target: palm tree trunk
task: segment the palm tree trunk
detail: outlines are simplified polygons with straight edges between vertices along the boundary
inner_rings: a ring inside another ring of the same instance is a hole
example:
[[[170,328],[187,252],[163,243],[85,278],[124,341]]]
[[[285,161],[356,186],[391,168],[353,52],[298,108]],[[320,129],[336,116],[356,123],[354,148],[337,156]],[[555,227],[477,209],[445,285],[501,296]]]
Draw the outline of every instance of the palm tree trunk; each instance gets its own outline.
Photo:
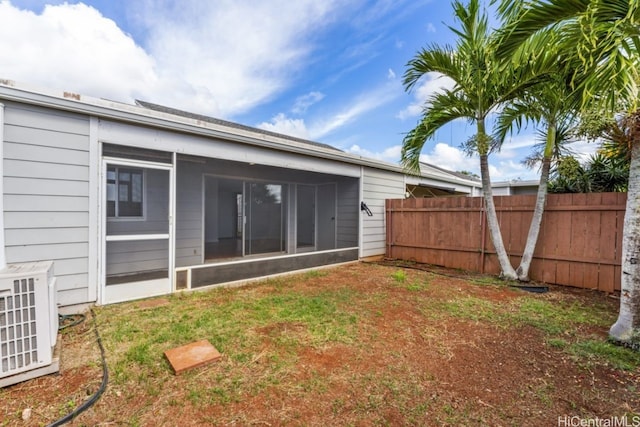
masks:
[[[491,239],[497,254],[501,270],[501,276],[507,279],[514,280],[518,279],[516,273],[512,266],[505,249],[497,216],[492,193],[491,185],[488,162],[488,154],[480,154],[480,167],[483,192],[485,204],[487,222],[490,232]]]
[[[545,206],[547,195],[548,177],[549,177],[551,158],[543,158],[541,174],[533,216],[530,225],[523,255],[519,266],[516,270],[518,280],[526,282],[530,280],[528,274],[533,256],[536,247]]]
[[[519,266],[516,270],[518,280],[526,282],[530,280],[528,274],[533,256],[536,247],[545,206],[546,200],[552,153],[556,142],[556,127],[555,123],[551,121],[548,126],[545,148],[541,168],[541,174],[537,194],[536,202],[532,219],[530,225],[524,251]]]
[[[636,114],[630,167],[626,207],[624,220],[622,244],[622,264],[620,310],[617,321],[610,329],[609,334],[612,339],[640,350],[640,115]]]

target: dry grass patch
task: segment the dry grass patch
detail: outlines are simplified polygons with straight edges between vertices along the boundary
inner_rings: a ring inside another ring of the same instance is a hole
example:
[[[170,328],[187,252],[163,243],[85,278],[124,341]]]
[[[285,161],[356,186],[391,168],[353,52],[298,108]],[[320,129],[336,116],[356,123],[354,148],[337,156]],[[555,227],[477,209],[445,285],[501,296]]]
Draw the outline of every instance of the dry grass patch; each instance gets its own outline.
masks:
[[[96,308],[98,326],[105,345],[111,380],[104,396],[75,422],[80,425],[450,425],[556,425],[559,416],[608,417],[640,413],[638,389],[640,355],[606,342],[606,332],[617,314],[617,300],[597,293],[554,288],[545,295],[517,291],[487,277],[455,277],[458,271],[443,275],[428,271],[361,263],[260,282],[246,287],[179,294],[167,298],[168,304],[142,309],[140,301]],[[36,425],[48,423],[90,394],[100,382],[100,363],[89,321],[64,333],[63,373],[0,390],[2,425]],[[163,355],[164,350],[206,338],[224,355],[218,362],[175,376]],[[34,409],[31,420],[23,423],[20,414],[26,406]]]

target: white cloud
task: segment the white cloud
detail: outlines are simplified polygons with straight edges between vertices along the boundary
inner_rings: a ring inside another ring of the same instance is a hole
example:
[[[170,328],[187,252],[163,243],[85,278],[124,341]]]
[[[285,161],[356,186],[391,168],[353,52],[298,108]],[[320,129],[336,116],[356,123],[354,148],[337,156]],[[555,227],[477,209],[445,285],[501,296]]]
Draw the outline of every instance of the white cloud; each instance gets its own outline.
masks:
[[[424,3],[428,3],[432,0],[421,1],[411,0],[369,0],[365,1],[358,1],[354,2],[355,7],[351,19],[351,25],[368,30],[369,31],[374,23],[378,29],[381,24],[385,28],[391,27],[396,24],[405,17],[413,15]]]
[[[533,146],[539,142],[534,134],[523,134],[521,135],[515,135],[510,137],[508,136],[503,143],[500,151],[492,154],[493,157],[501,159],[506,159],[521,158],[532,153]]]
[[[438,73],[427,73],[420,81],[413,90],[414,100],[410,105],[398,113],[397,117],[403,120],[407,118],[419,116],[422,113],[423,109],[433,95],[444,90],[444,89],[451,90],[456,83],[451,79]]]
[[[325,95],[320,92],[314,91],[304,95],[297,98],[291,111],[295,114],[304,114],[307,110],[310,107],[316,103],[324,99]]]
[[[156,59],[166,82],[185,81],[195,93],[203,93],[206,100],[212,100],[214,105],[198,103],[199,110],[211,111],[214,106],[222,117],[243,112],[268,99],[287,86],[289,77],[304,63],[303,59],[311,53],[312,45],[308,42],[309,38],[328,21],[335,1],[300,0],[293,2],[287,0],[255,1],[223,0],[215,2],[204,2],[197,0],[185,0],[170,3],[171,7],[157,8],[157,2],[147,1],[146,9],[157,10],[152,14],[145,14],[144,22],[149,33],[147,44],[149,51]],[[166,103],[174,106],[184,102],[184,93],[168,91],[164,95]]]
[[[433,23],[430,22],[426,24],[426,29],[428,33],[434,33],[436,32],[436,28],[433,24]]]
[[[334,18],[335,1],[298,0],[275,0],[256,2],[248,0],[205,2],[195,0],[126,2],[127,16],[135,16],[137,28],[146,39],[138,44],[111,20],[106,18],[97,10],[81,3],[46,6],[41,14],[19,9],[6,0],[0,2],[0,77],[27,83],[126,102],[139,98],[195,112],[225,117],[243,112],[271,98],[290,84],[290,77],[302,66],[314,47],[310,39]]]
[[[394,80],[396,78],[396,74],[392,69],[388,69],[387,78],[390,80]]]
[[[431,152],[420,154],[420,161],[432,164],[451,171],[470,171],[479,174],[479,160],[475,157],[469,157],[460,149],[441,142],[435,144]]]
[[[318,120],[308,127],[311,137],[317,139],[325,136],[343,126],[354,121],[359,117],[393,100],[402,94],[402,92],[397,82],[392,80],[380,86],[353,99],[346,107],[335,113],[329,116]]]
[[[347,152],[369,158],[377,159],[395,163],[399,162],[401,151],[401,145],[395,145],[387,148],[381,151],[375,152],[363,148],[356,144],[355,144],[344,150]]]
[[[538,169],[530,169],[520,162],[511,160],[503,161],[497,161],[490,158],[490,173],[492,182],[516,180],[531,180],[539,178],[539,173]]]
[[[577,141],[568,145],[568,147],[572,152],[577,159],[582,163],[587,162],[592,155],[596,152],[598,148],[598,142]]]
[[[77,92],[88,95],[130,102],[136,97],[154,90],[158,84],[154,59],[135,43],[133,39],[122,32],[112,20],[105,18],[95,9],[81,3],[72,5],[46,6],[40,15],[14,7],[7,0],[0,3],[0,69],[1,77],[31,84]]]
[[[432,151],[421,154],[420,159],[423,162],[432,164],[451,171],[468,171],[480,175],[479,164],[479,160],[477,156],[468,156],[460,149],[444,143],[438,143],[433,146]],[[490,165],[489,169],[492,182],[503,181],[518,179],[528,180],[537,178],[537,171],[528,169],[525,165],[517,161],[496,159],[493,155],[489,157]]]
[[[264,122],[257,125],[258,128],[274,132],[306,139],[311,139],[303,119],[295,119],[289,118],[282,113],[280,113],[272,118],[271,122]]]
[[[279,113],[268,122],[263,122],[257,125],[258,128],[317,141],[339,129],[355,121],[365,114],[390,102],[402,95],[402,89],[399,82],[394,79],[387,79],[387,81],[368,91],[360,94],[347,101],[337,104],[341,107],[336,110],[325,110],[324,115],[316,116],[306,120],[289,118],[285,113]],[[310,105],[324,98],[324,95],[318,92],[313,92],[298,98],[291,112],[301,113]],[[347,143],[342,146],[352,146],[354,143]],[[377,153],[374,158],[382,158]],[[360,148],[356,145],[356,150]]]

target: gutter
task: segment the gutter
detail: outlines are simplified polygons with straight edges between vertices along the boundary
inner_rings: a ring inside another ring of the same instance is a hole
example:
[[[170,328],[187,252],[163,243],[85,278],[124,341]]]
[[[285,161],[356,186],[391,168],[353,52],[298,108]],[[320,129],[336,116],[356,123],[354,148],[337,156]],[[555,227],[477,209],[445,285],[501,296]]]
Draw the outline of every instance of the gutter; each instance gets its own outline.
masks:
[[[274,150],[308,156],[398,173],[406,176],[411,174],[402,167],[394,164],[351,154],[327,149],[290,140],[285,137],[279,138],[275,136],[234,128],[232,130],[221,125],[148,109],[135,105],[85,96],[75,93],[30,88],[11,80],[0,79],[0,99],[51,108],[139,125],[144,125],[165,130],[218,139]],[[475,185],[460,178],[421,174],[413,176],[418,179],[423,178],[460,184],[471,187]]]
[[[45,107],[54,108],[74,113],[87,114],[106,119],[110,119],[140,125],[145,125],[157,128],[230,141],[275,150],[310,156],[401,173],[406,173],[402,167],[393,164],[346,153],[336,152],[332,150],[324,150],[320,147],[298,143],[289,140],[259,133],[253,133],[239,129],[228,130],[224,126],[160,112],[133,105],[89,97],[69,92],[58,92],[28,89],[20,87],[12,80],[0,79],[0,99]]]

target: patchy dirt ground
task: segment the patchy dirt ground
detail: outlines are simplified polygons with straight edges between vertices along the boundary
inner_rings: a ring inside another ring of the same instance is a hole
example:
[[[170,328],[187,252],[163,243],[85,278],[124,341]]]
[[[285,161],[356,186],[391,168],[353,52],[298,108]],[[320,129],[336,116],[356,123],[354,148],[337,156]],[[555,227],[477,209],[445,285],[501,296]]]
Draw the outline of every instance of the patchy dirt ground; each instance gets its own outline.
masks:
[[[70,425],[133,425],[158,426],[211,425],[393,425],[490,425],[494,426],[557,425],[559,418],[591,419],[628,416],[629,422],[640,413],[640,369],[621,370],[602,360],[569,352],[570,344],[582,340],[605,341],[608,327],[585,319],[570,330],[554,331],[533,322],[509,322],[513,317],[499,317],[520,300],[557,303],[559,308],[581,306],[607,312],[613,322],[618,309],[618,299],[594,292],[552,287],[547,294],[533,294],[491,283],[485,278],[474,276],[458,277],[462,273],[444,270],[425,271],[359,263],[328,270],[323,274],[274,286],[267,282],[233,290],[234,295],[278,293],[285,286],[301,293],[347,288],[359,294],[351,308],[358,334],[352,341],[305,345],[306,326],[305,322],[277,322],[252,329],[260,344],[253,351],[253,357],[242,363],[224,356],[220,362],[175,377],[166,363],[158,365],[152,382],[143,371],[136,380],[111,382],[96,404],[76,418]],[[0,390],[0,425],[29,426],[49,424],[71,411],[97,391],[101,381],[100,359],[92,319],[63,332],[61,372]],[[234,398],[218,385],[233,373],[236,388],[244,390],[245,383],[264,375],[271,365],[286,358],[295,361],[278,372],[279,378]],[[299,345],[282,349],[282,337],[301,338]],[[107,360],[111,370],[118,368],[107,350]],[[468,310],[459,301],[473,301],[475,305]],[[23,421],[26,408],[32,413]],[[105,313],[98,311],[99,324]]]

